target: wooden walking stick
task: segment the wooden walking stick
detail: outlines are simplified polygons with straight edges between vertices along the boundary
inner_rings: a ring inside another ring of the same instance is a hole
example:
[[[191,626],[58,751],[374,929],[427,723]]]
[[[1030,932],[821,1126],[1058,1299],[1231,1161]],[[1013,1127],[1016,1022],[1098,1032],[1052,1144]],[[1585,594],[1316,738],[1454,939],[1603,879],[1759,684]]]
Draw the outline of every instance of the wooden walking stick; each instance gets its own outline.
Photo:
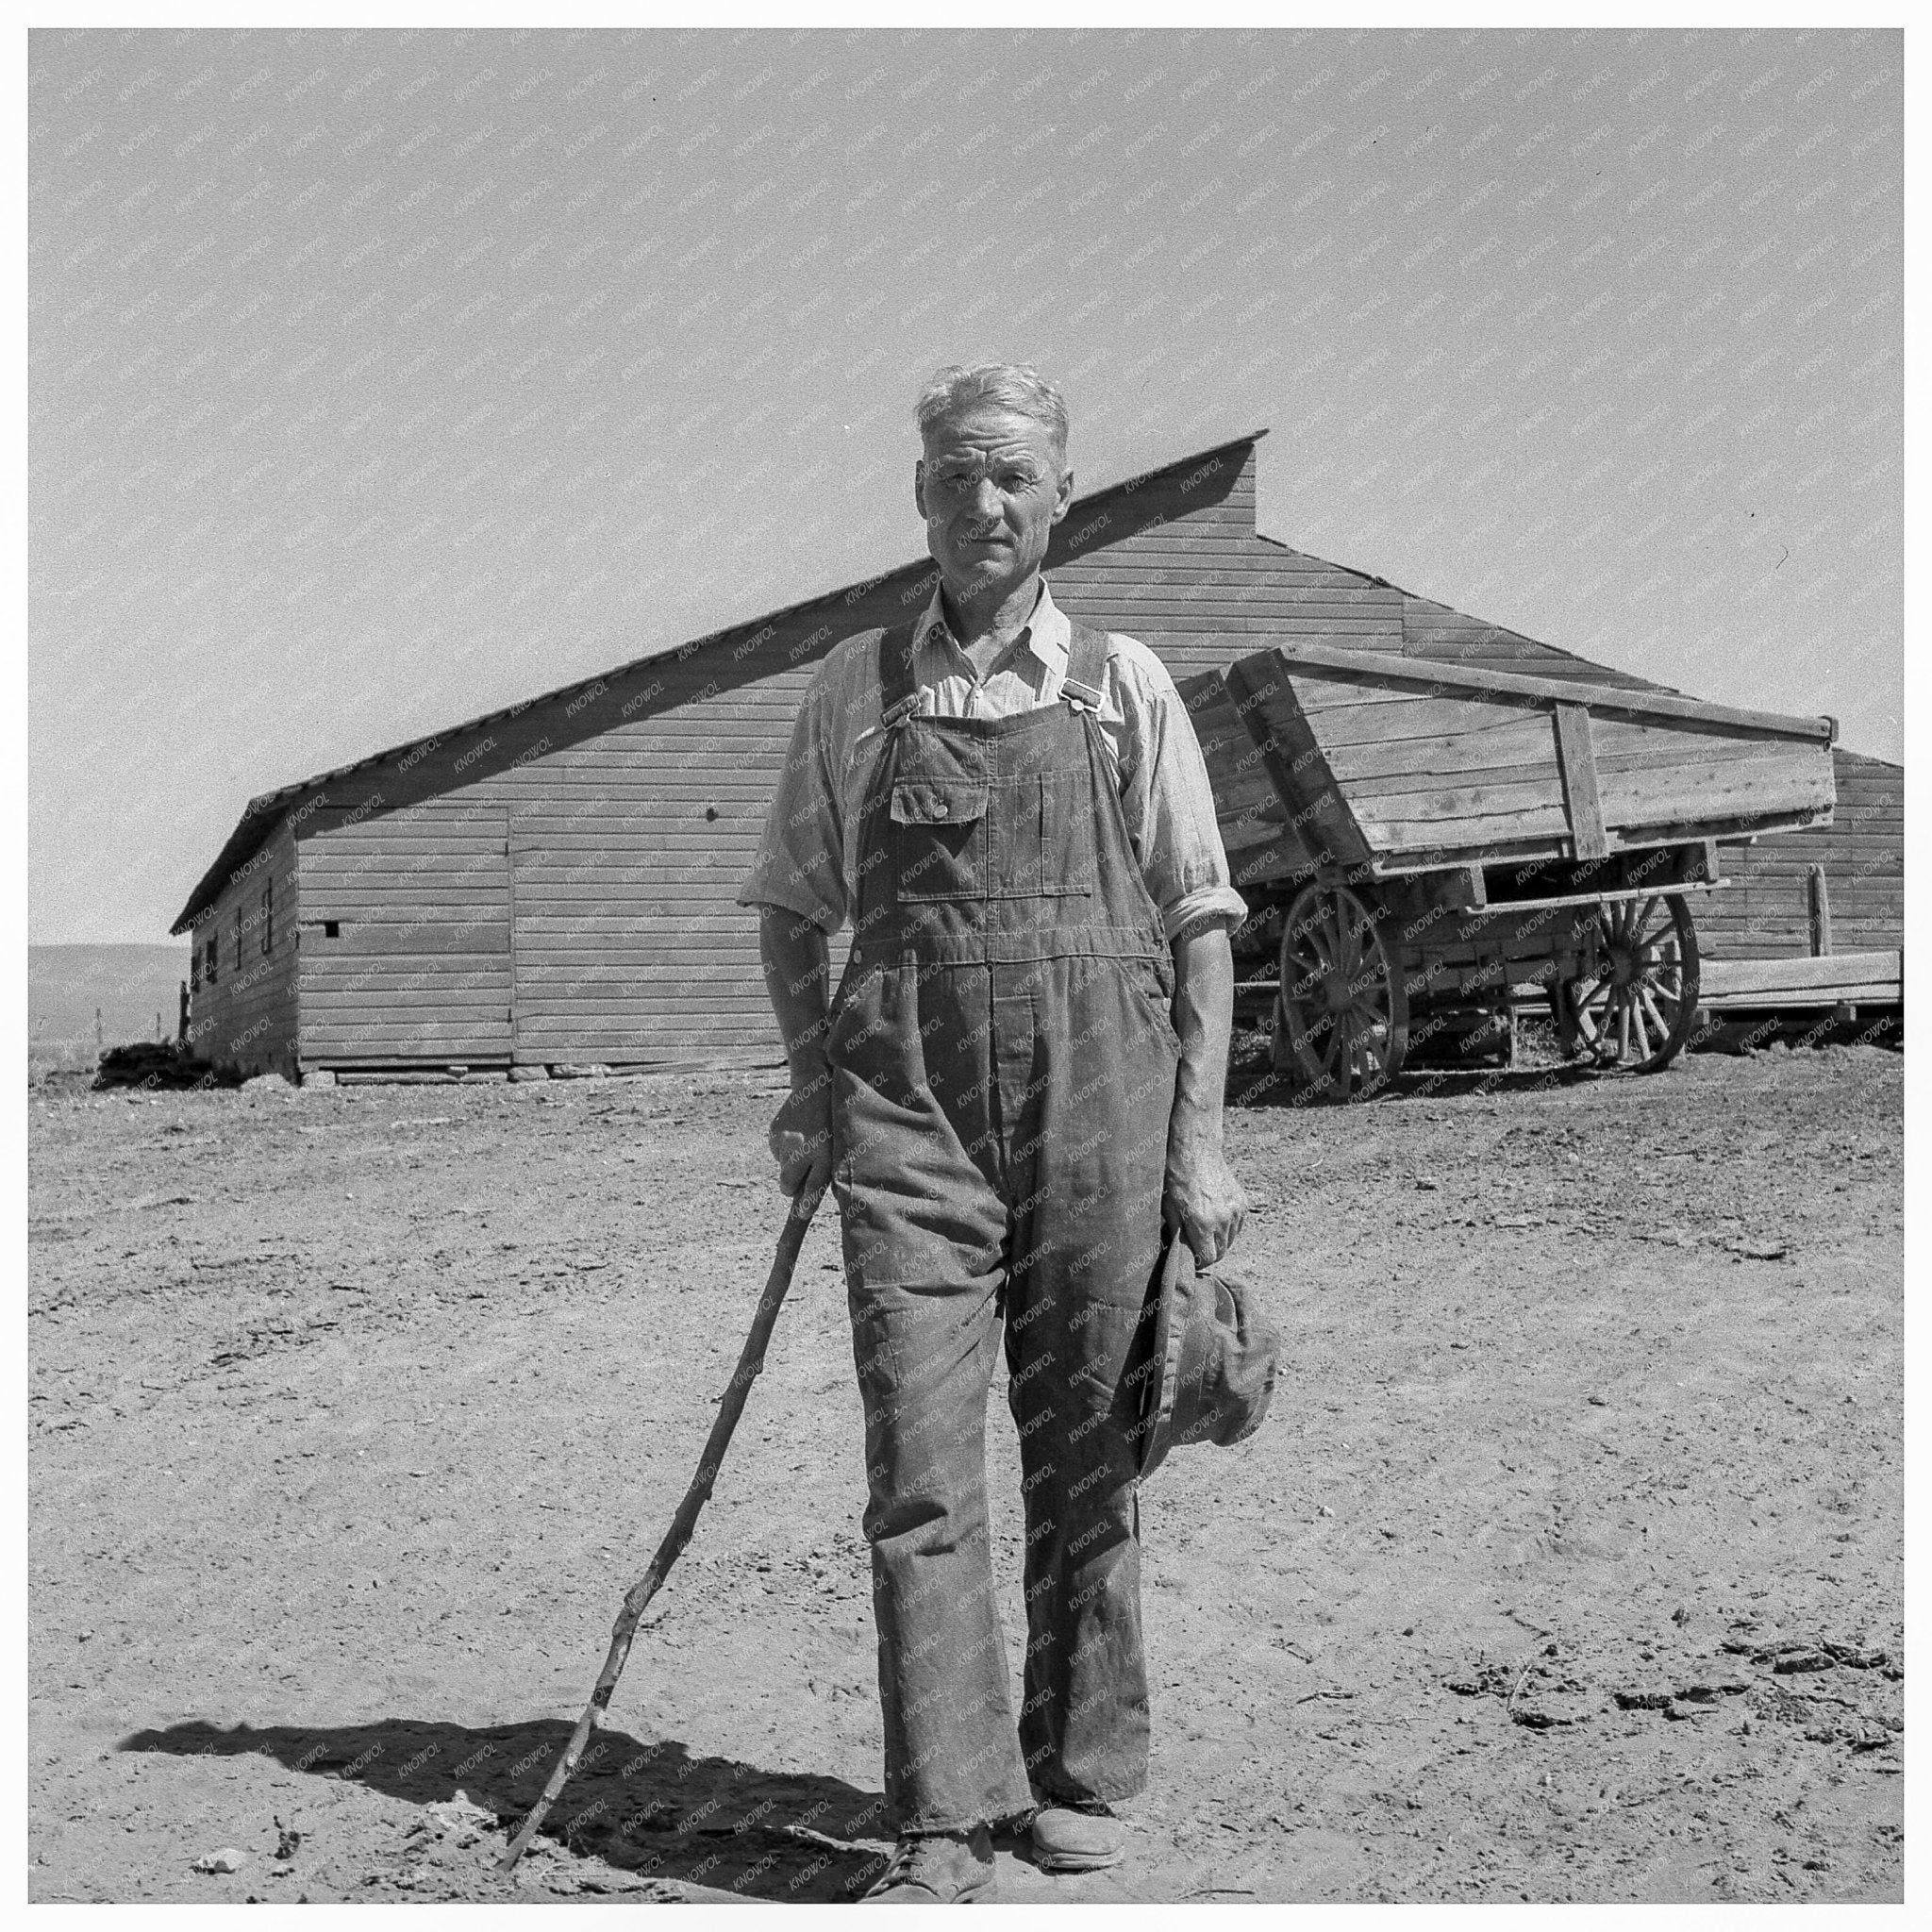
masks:
[[[578,1764],[591,1734],[606,1711],[642,1614],[689,1541],[742,1410],[752,1382],[761,1371],[765,1348],[789,1287],[808,1224],[823,1194],[808,1196],[804,1188],[793,1197],[772,1267],[735,1371],[722,1398],[695,1475],[646,1571],[627,1593],[613,1627],[609,1647],[588,1703],[543,1790],[499,1861],[499,1870],[512,1871]]]

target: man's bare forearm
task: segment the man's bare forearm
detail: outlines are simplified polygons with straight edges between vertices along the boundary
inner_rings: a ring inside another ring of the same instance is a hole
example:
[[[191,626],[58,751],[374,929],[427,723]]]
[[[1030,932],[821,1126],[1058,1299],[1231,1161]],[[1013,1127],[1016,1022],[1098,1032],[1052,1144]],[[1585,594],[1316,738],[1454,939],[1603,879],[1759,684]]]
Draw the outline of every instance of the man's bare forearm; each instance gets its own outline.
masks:
[[[1181,1046],[1168,1137],[1166,1207],[1176,1217],[1200,1266],[1211,1265],[1226,1252],[1244,1225],[1246,1196],[1227,1163],[1223,1145],[1223,1113],[1233,1008],[1234,978],[1230,941],[1224,926],[1217,923],[1203,928],[1184,928],[1172,943],[1176,974],[1172,1015]]]
[[[1174,1108],[1174,1128],[1191,1136],[1205,1135],[1220,1143],[1234,1001],[1234,974],[1230,942],[1225,926],[1218,924],[1186,929],[1172,941],[1176,978],[1172,1011],[1181,1048]]]
[[[759,935],[762,974],[795,1082],[802,1073],[815,1072],[824,1065],[825,1025],[828,1008],[828,948],[825,935],[811,921],[784,908],[760,906]]]

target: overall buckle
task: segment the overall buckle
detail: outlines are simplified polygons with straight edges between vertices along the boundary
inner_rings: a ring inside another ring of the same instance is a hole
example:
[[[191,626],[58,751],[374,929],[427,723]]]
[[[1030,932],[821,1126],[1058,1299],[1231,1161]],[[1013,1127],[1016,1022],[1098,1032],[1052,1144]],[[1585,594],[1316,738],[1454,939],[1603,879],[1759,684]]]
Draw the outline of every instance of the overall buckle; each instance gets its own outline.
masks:
[[[1102,693],[1092,687],[1071,677],[1064,677],[1062,683],[1061,698],[1074,710],[1091,712],[1097,716],[1101,708]]]

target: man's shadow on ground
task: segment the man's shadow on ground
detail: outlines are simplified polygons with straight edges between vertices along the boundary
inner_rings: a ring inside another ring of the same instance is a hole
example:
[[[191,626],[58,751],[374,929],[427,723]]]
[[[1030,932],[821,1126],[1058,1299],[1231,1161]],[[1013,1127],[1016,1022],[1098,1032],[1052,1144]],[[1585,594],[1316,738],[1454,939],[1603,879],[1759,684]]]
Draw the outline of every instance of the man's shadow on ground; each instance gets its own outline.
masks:
[[[595,1735],[540,1835],[650,1879],[681,1880],[754,1898],[790,1902],[848,1902],[879,1875],[891,1835],[883,1796],[830,1777],[773,1772],[720,1757],[693,1757],[678,1740],[647,1743],[608,1728]],[[337,1727],[216,1725],[199,1720],[129,1735],[119,1749],[186,1756],[260,1754],[309,1775],[340,1777],[420,1806],[449,1800],[459,1790],[497,1817],[507,1835],[491,1842],[493,1857],[537,1799],[572,1733],[571,1723],[554,1719],[480,1728],[446,1723],[393,1719]]]

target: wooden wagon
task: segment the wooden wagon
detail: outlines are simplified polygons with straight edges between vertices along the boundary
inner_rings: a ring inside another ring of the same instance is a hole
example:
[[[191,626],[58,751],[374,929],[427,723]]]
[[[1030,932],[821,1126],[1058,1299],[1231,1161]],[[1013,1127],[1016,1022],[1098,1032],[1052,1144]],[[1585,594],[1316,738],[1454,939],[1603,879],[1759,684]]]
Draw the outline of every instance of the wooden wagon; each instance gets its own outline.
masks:
[[[1275,1068],[1309,1099],[1352,1100],[1376,1091],[1421,1045],[1513,1039],[1511,1016],[1525,999],[1547,1001],[1566,1053],[1608,1070],[1656,1071],[1681,1052],[1699,1006],[1699,957],[1689,895],[1720,886],[1716,841],[1829,823],[1833,806],[1833,721],[1746,711],[1658,692],[1529,677],[1430,660],[1298,643],[1262,651],[1180,684],[1203,745],[1233,876],[1253,912],[1236,943],[1243,993],[1272,1001]]]

